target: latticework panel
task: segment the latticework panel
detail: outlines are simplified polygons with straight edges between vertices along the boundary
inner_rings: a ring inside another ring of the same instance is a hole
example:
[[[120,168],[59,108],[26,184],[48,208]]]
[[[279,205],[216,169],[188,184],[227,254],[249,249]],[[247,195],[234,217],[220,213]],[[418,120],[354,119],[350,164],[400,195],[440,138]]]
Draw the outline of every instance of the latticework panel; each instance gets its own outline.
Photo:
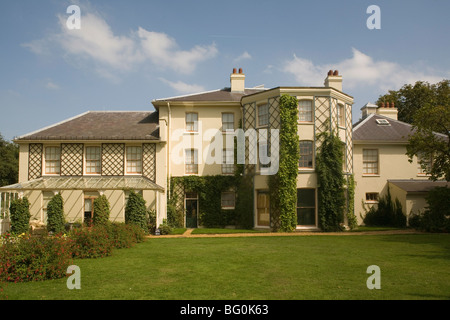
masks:
[[[243,123],[243,127],[244,131],[248,131],[250,129],[256,129],[256,104],[254,103],[244,105]],[[245,156],[245,175],[254,175],[256,168],[255,164],[251,163],[250,154],[257,155],[257,148],[253,144],[248,142],[248,139],[246,139]]]
[[[352,107],[351,105],[347,105],[345,106],[346,114],[346,136],[347,158],[347,172],[352,173],[353,173],[353,152],[352,131]]]
[[[276,129],[280,129],[281,123],[280,118],[279,101],[279,97],[269,98],[269,124],[270,128]]]
[[[84,145],[80,143],[72,143],[68,144],[61,144],[61,176],[83,176],[83,151]]]
[[[29,149],[28,170],[28,180],[30,180],[38,178],[42,176],[42,163],[43,145],[41,144],[29,144]]]
[[[337,99],[333,98],[331,98],[330,104],[331,102],[330,113],[331,127],[330,129],[335,132],[337,132],[338,126],[338,106]]]
[[[143,144],[143,175],[152,181],[155,182],[156,178],[156,144]]]
[[[314,105],[315,109],[315,121],[316,135],[328,131],[330,126],[329,121],[329,113],[330,101],[329,97],[315,97]],[[316,148],[319,148],[322,142],[319,138],[316,142]]]
[[[124,175],[124,156],[125,148],[124,144],[118,143],[106,143],[102,145],[102,175],[107,176],[120,176]]]

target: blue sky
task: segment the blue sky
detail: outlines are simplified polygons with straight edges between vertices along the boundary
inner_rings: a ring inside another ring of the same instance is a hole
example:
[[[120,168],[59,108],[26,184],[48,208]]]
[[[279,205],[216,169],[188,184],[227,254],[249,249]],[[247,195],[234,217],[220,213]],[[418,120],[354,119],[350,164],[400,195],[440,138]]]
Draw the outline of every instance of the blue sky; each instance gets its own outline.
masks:
[[[201,91],[212,90],[229,86],[229,76],[233,68],[242,67],[246,76],[246,88],[263,84],[267,87],[286,86],[322,86],[328,69],[337,69],[343,77],[343,90],[354,97],[353,120],[359,120],[361,107],[367,102],[373,102],[389,89],[397,90],[404,84],[421,80],[433,83],[450,78],[449,1],[365,1],[361,0],[325,1],[208,0],[160,1],[110,1],[2,0],[0,7],[0,133],[8,140],[66,119],[90,110],[153,110],[151,100]],[[65,23],[70,16],[65,10],[73,3],[81,8],[81,30],[69,30]],[[378,5],[381,11],[381,29],[368,30],[366,22],[371,15],[365,12],[370,5]]]

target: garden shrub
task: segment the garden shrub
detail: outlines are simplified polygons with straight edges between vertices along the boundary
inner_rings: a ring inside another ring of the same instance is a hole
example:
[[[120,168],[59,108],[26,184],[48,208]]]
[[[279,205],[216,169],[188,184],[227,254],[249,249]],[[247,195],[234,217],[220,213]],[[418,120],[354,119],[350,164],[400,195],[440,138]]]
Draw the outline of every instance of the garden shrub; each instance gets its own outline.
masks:
[[[426,199],[428,205],[423,213],[414,217],[411,225],[411,217],[410,220],[410,226],[419,228],[429,232],[450,232],[450,188],[446,187],[436,187],[428,192]]]
[[[110,239],[113,247],[119,249],[124,248],[128,248],[132,247],[135,243],[142,242],[144,238],[145,234],[141,228],[137,226],[132,224],[118,223],[112,223],[109,227]]]
[[[146,202],[140,194],[130,190],[129,198],[125,210],[125,223],[129,224],[133,224],[138,226],[147,232],[148,230],[147,211],[146,206]]]
[[[110,209],[110,205],[108,200],[105,195],[102,195],[94,200],[94,204],[93,205],[94,209],[93,220],[93,224],[96,226],[107,226],[109,223]]]
[[[111,254],[113,247],[113,243],[111,240],[110,230],[106,227],[102,226],[93,226],[91,227],[86,227],[74,229],[70,232],[70,237],[73,241],[73,254],[75,258],[96,258],[108,256]]]
[[[65,277],[68,266],[72,264],[72,241],[63,236],[49,237],[50,236],[37,237],[28,235],[12,236],[8,234],[2,237],[2,244],[0,247],[0,281],[12,281],[16,282],[45,280],[50,279],[56,279]]]
[[[388,187],[387,194],[383,197],[380,198],[377,205],[370,208],[366,214],[363,220],[364,224],[368,226],[377,226],[400,227],[406,227],[406,217],[403,212],[401,203],[397,197],[393,203],[392,198]]]
[[[12,233],[17,234],[28,233],[29,229],[29,222],[31,215],[29,209],[30,204],[27,197],[23,197],[12,201],[10,206],[10,210],[11,228]]]
[[[167,219],[164,219],[162,224],[159,226],[160,234],[162,235],[166,235],[171,233],[172,232],[172,228],[168,224],[166,220]]]
[[[63,198],[59,193],[52,197],[52,198],[49,202],[47,208],[47,231],[54,233],[63,233],[65,230],[64,209],[63,204]]]

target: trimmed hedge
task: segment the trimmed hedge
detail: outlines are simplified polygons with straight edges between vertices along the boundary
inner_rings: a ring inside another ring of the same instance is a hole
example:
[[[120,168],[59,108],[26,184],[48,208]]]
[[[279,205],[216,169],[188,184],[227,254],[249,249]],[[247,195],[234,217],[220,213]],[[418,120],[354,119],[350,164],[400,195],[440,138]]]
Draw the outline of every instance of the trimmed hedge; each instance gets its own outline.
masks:
[[[23,197],[12,201],[10,206],[10,210],[11,228],[12,233],[17,234],[28,233],[29,229],[29,222],[31,215],[29,210],[30,204],[27,197]]]
[[[58,233],[63,233],[65,230],[64,209],[63,198],[59,193],[52,197],[52,198],[49,202],[47,208],[47,228],[49,232]]]
[[[94,206],[93,224],[96,226],[106,226],[110,223],[109,219],[110,215],[110,205],[105,195],[102,195],[94,200],[93,208]]]

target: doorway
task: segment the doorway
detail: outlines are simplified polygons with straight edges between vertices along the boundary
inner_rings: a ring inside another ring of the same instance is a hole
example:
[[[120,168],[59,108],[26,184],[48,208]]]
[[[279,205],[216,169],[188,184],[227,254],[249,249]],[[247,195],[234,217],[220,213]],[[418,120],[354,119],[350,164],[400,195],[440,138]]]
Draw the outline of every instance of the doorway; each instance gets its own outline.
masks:
[[[268,191],[258,191],[257,194],[257,226],[261,226],[268,227],[270,226],[270,200]]]
[[[185,221],[186,228],[197,228],[198,226],[198,194],[196,193],[186,193],[185,196],[185,211],[186,223]]]

